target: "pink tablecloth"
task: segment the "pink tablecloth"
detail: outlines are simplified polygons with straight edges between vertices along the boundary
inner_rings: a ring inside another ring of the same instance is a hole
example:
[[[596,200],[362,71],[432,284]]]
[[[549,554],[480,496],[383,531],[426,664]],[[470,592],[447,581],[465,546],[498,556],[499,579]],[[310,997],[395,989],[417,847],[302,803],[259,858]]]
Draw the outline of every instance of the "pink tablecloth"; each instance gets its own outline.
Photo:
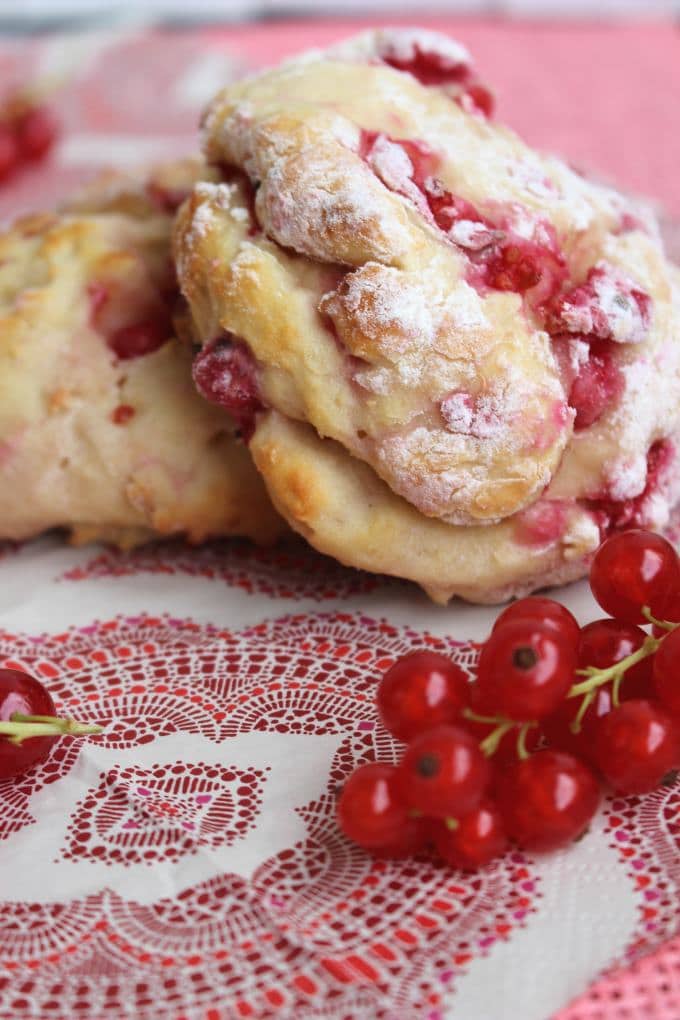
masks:
[[[454,874],[429,862],[376,864],[340,840],[333,822],[333,794],[353,765],[376,753],[389,757],[397,750],[376,722],[371,697],[379,673],[397,653],[423,643],[448,649],[469,665],[494,613],[460,606],[437,610],[410,587],[346,571],[300,548],[262,553],[235,542],[198,551],[168,546],[126,557],[89,550],[74,552],[51,540],[5,551],[0,561],[0,661],[43,675],[65,710],[108,723],[105,735],[78,747],[64,742],[46,765],[16,784],[0,784],[0,1016],[21,1020],[229,1020],[233,1018],[545,1020],[563,1007],[559,1020],[679,1020],[678,969],[679,787],[665,789],[642,801],[609,799],[587,838],[565,853],[538,859],[516,853],[476,877]],[[501,92],[500,113],[538,145],[564,151],[577,163],[649,195],[680,215],[679,35],[668,26],[564,27],[442,22],[475,52],[481,70]],[[104,162],[136,162],[194,148],[197,110],[218,85],[245,67],[336,38],[357,27],[325,23],[147,36],[5,44],[0,78],[76,70],[56,98],[67,130],[49,173],[34,171],[0,194],[1,214],[47,204]],[[584,585],[575,585],[562,596],[584,620],[596,612]],[[568,1008],[600,972],[609,972]]]

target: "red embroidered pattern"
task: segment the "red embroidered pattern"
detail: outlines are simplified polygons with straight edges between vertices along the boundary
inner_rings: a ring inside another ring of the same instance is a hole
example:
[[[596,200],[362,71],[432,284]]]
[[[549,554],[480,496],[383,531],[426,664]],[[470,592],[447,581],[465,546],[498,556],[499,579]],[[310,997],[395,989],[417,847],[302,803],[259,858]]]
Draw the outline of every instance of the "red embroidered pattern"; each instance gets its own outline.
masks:
[[[514,853],[479,875],[461,875],[430,860],[391,862],[373,860],[343,839],[334,822],[335,791],[360,760],[395,757],[399,748],[376,720],[372,694],[383,669],[404,651],[424,645],[449,651],[468,669],[475,661],[476,648],[347,613],[279,619],[236,633],[185,621],[147,617],[119,619],[38,640],[0,633],[0,663],[33,670],[47,679],[60,708],[85,719],[116,720],[85,749],[74,741],[61,740],[50,759],[16,783],[0,783],[0,838],[8,841],[32,832],[31,799],[52,782],[54,798],[100,747],[115,755],[154,741],[153,761],[160,760],[161,738],[181,734],[183,757],[169,766],[115,764],[93,781],[71,816],[62,856],[44,865],[54,868],[54,902],[5,901],[0,916],[0,1011],[19,1020],[163,1016],[207,1020],[240,1017],[437,1017],[442,998],[469,961],[525,923],[540,894],[528,861]],[[265,762],[230,766],[231,739],[250,733],[297,735],[307,771],[316,767],[304,737],[338,736],[323,793],[295,809],[306,834],[256,866],[249,878],[225,871],[182,889],[181,867],[205,851],[214,854],[240,842],[257,823],[261,797],[272,777]],[[122,894],[117,874],[149,866],[181,869],[167,880],[179,892],[147,903]],[[60,898],[59,869],[78,863],[78,877],[106,861],[106,885],[87,879],[91,894]],[[200,757],[206,739],[221,752],[218,766]]]
[[[333,560],[318,553],[304,543],[292,540],[264,550],[240,539],[210,542],[196,549],[180,542],[154,543],[129,552],[108,550],[95,556],[83,565],[72,568],[63,574],[60,580],[75,581],[108,577],[127,577],[138,573],[193,576],[220,581],[251,594],[256,593],[283,599],[313,599],[318,602],[367,593],[386,585],[398,585],[403,583],[390,578],[381,577],[342,566]]]

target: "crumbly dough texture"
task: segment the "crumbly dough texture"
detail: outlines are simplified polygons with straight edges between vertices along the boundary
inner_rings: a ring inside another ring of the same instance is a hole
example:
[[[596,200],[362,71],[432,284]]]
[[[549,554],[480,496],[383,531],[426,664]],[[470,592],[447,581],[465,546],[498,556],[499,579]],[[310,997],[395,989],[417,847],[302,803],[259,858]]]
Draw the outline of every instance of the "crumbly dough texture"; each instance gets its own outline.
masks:
[[[580,575],[606,528],[629,523],[663,528],[678,494],[677,438],[680,400],[680,313],[677,277],[664,255],[656,224],[628,198],[584,179],[557,158],[537,153],[468,103],[469,57],[461,47],[434,33],[397,29],[364,34],[328,51],[311,53],[226,88],[211,104],[204,119],[204,151],[222,178],[200,181],[178,214],[174,250],[180,284],[190,306],[196,335],[205,345],[222,336],[243,342],[252,356],[259,397],[269,413],[258,416],[251,448],[277,508],[313,544],[347,563],[414,579],[442,601],[456,593],[482,602]]]
[[[145,178],[110,174],[67,202],[62,212],[24,217],[0,235],[0,463],[1,469],[0,538],[22,540],[54,527],[69,528],[74,541],[108,540],[126,546],[159,535],[184,534],[193,542],[215,535],[246,535],[261,541],[273,540],[284,525],[271,506],[263,484],[228,415],[198,398],[191,381],[191,349],[174,337],[170,311],[176,292],[170,256],[171,207],[182,199],[200,171],[198,162],[162,167]],[[158,348],[138,357],[118,358],[110,340],[137,323],[151,324]]]

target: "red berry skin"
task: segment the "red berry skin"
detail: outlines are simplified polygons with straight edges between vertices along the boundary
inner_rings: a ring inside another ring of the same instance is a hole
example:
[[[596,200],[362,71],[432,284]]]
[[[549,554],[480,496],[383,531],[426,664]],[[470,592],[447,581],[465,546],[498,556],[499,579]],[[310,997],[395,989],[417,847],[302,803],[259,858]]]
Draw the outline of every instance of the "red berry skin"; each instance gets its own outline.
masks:
[[[608,614],[627,623],[639,624],[647,622],[641,610],[646,605],[655,617],[663,620],[666,606],[680,586],[680,567],[676,553],[671,544],[660,535],[645,530],[631,530],[614,534],[603,543],[595,554],[590,573],[590,585],[595,599]]]
[[[678,588],[667,601],[664,607],[664,620],[667,622],[680,623],[680,588]],[[653,635],[657,637],[668,633],[668,629],[654,625],[652,628]]]
[[[377,763],[371,763],[358,767],[345,784],[338,801],[337,816],[340,828],[349,839],[365,849],[375,851],[390,852],[405,845],[410,847],[411,843],[415,846],[420,827],[416,820],[411,818],[407,808],[399,799],[394,766]]]
[[[467,703],[469,683],[465,672],[444,655],[429,651],[415,651],[400,658],[387,670],[380,683],[377,696],[377,706],[384,725],[398,740],[409,741],[419,733],[438,725],[455,721]]]
[[[524,849],[541,852],[553,850],[568,844],[583,833],[597,809],[600,797],[599,785],[595,776],[588,766],[571,754],[546,748],[499,774],[495,789],[496,797],[508,835]]]
[[[17,169],[20,161],[20,156],[16,140],[13,131],[5,124],[0,124],[0,182],[3,182],[10,178]]]
[[[656,696],[667,710],[675,717],[680,718],[680,628],[669,633],[662,641],[653,658],[653,683]]]
[[[497,715],[520,721],[530,721],[545,717],[555,710],[573,683],[577,652],[575,644],[551,627],[527,619],[512,621],[493,631],[483,648],[479,659],[477,681],[473,697],[473,706],[480,714]]]
[[[436,849],[444,862],[454,867],[466,870],[475,870],[487,864],[504,853],[508,845],[501,814],[492,800],[484,799],[473,811],[459,818],[457,828],[451,830],[443,823],[436,823],[431,830]]]
[[[579,625],[572,613],[560,603],[552,599],[544,597],[532,596],[511,603],[498,616],[494,624],[493,632],[501,626],[512,621],[523,620],[533,620],[558,631],[566,638],[577,643],[580,631]]]
[[[542,731],[551,747],[567,752],[583,759],[590,764],[594,763],[595,728],[599,720],[612,710],[612,684],[605,684],[597,689],[593,700],[582,718],[579,731],[575,734],[571,728],[582,702],[582,697],[565,699],[554,713],[542,721]]]
[[[119,328],[107,338],[108,345],[115,354],[119,360],[129,360],[153,353],[165,344],[170,338],[171,333],[167,322],[153,320],[148,320]]]
[[[51,697],[45,687],[36,679],[19,671],[7,669],[0,669],[0,720],[7,723],[15,712],[24,715],[56,716],[55,707]],[[0,781],[22,774],[37,763],[46,759],[57,736],[52,736],[27,738],[18,745],[13,745],[5,736],[0,736]]]
[[[14,125],[14,132],[21,159],[28,161],[38,161],[44,158],[53,146],[59,134],[58,124],[51,112],[45,107],[33,107],[20,116]]]
[[[680,765],[680,725],[662,706],[645,699],[626,701],[599,721],[595,735],[595,761],[603,776],[615,791],[624,794],[639,794],[649,792],[658,786],[666,774]]]
[[[477,808],[490,778],[490,766],[473,736],[465,730],[454,726],[440,726],[419,735],[410,743],[398,767],[397,783],[400,797],[407,806],[431,818],[457,817]]]
[[[640,648],[648,635],[638,626],[607,618],[588,623],[581,631],[579,645],[579,668],[584,669],[589,666],[604,669],[619,662]],[[650,696],[651,691],[653,658],[650,656],[626,670],[619,694],[622,700]]]

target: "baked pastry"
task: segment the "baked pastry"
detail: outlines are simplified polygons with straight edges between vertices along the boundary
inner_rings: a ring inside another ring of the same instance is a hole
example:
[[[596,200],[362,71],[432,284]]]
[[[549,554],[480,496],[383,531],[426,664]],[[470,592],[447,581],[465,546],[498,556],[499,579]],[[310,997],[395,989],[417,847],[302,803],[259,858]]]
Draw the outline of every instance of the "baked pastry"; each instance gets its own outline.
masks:
[[[28,216],[0,234],[0,538],[23,539],[57,526],[69,528],[75,541],[105,539],[128,545],[156,535],[184,534],[194,542],[212,535],[239,534],[268,542],[283,528],[231,420],[222,410],[202,402],[191,383],[191,349],[174,337],[172,314],[178,295],[170,255],[172,212],[197,177],[197,162],[164,166],[144,180],[111,173],[72,199],[60,213]]]
[[[629,199],[579,176],[559,159],[532,151],[512,132],[491,122],[491,95],[478,81],[465,50],[438,34],[413,30],[371,31],[323,53],[313,53],[225,88],[211,104],[204,119],[204,152],[222,179],[198,183],[178,215],[174,248],[178,277],[203,349],[193,368],[199,391],[238,416],[276,507],[316,547],[352,565],[414,579],[440,602],[454,595],[489,602],[582,575],[603,534],[633,523],[662,529],[680,492],[676,438],[680,409],[680,313],[677,276],[666,260],[656,224]]]

